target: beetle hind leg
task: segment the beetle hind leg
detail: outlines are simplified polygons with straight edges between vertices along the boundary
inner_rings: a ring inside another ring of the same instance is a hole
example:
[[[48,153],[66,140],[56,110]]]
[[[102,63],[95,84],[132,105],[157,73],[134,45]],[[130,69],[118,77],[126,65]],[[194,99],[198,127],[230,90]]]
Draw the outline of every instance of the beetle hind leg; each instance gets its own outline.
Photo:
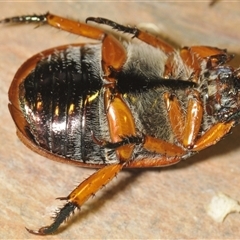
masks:
[[[57,198],[61,200],[66,200],[68,201],[63,208],[61,208],[54,218],[54,220],[52,224],[48,226],[41,227],[38,231],[31,230],[26,228],[28,232],[37,235],[45,235],[52,234],[57,231],[59,227],[63,222],[67,220],[69,216],[73,213],[75,209],[79,209],[84,203],[100,189],[111,181],[125,165],[128,162],[122,162],[120,163],[106,166],[100,169],[86,179],[81,183],[66,197]]]
[[[80,23],[80,22],[61,17],[47,12],[47,13],[39,15],[34,14],[30,15],[18,16],[10,18],[6,18],[2,20],[0,20],[0,23],[11,23],[15,24],[30,23],[34,23],[40,25],[47,24],[51,26],[68,32],[86,37],[98,40],[102,40],[104,38],[105,34],[102,30],[84,23]]]
[[[29,23],[33,22],[40,23],[45,23],[47,19],[46,18],[48,13],[44,14],[38,15],[35,14],[31,15],[18,16],[9,18],[6,18],[2,20],[0,20],[0,23]]]
[[[174,52],[174,48],[159,38],[141,30],[136,27],[128,27],[117,23],[108,19],[102,18],[96,17],[98,18],[92,17],[90,17],[86,19],[86,22],[91,21],[101,24],[104,24],[110,26],[119,31],[126,33],[133,34],[133,37],[135,37],[148,44],[156,48],[158,48],[165,52],[166,54],[170,54]]]
[[[75,208],[79,208],[75,203],[69,202],[68,203],[64,205],[64,207],[59,210],[54,217],[54,221],[51,225],[43,227],[42,227],[37,231],[32,230],[27,228],[26,229],[29,233],[37,235],[46,235],[54,233],[65,220],[69,218],[72,213],[74,213]]]

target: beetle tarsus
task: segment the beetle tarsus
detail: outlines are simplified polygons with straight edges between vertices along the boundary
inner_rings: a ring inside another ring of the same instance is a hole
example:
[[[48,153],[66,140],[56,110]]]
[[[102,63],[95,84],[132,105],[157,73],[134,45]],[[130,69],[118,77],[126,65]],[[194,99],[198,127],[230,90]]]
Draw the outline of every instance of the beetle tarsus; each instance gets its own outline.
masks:
[[[75,209],[79,207],[79,206],[72,202],[68,202],[66,205],[57,212],[55,218],[54,216],[54,221],[51,225],[42,227],[37,231],[32,230],[27,228],[25,229],[30,233],[36,235],[44,235],[53,234],[59,227],[64,221],[66,221],[69,216],[73,213]]]
[[[113,142],[109,142],[105,141],[103,145],[102,143],[102,147],[110,149],[116,149],[122,146],[130,144],[134,144],[138,145],[144,143],[144,138],[139,136],[126,136],[128,137],[123,137],[122,140],[114,143]]]
[[[25,227],[26,230],[30,233],[36,235],[42,235],[42,236],[47,234],[43,233],[45,232],[43,231],[49,227],[43,227],[36,231],[34,230],[29,229]]]
[[[9,18],[7,18],[0,20],[0,23],[43,23],[47,22],[47,17],[49,13],[47,12],[46,14],[36,15],[37,14],[29,15],[20,16]]]
[[[65,200],[65,201],[69,200],[69,197],[58,197],[55,199],[60,200]]]
[[[98,139],[94,134],[91,130],[91,133],[93,142],[100,146],[104,148],[113,149],[117,149],[119,147],[129,144],[134,144],[138,145],[144,143],[144,137],[142,136],[126,136],[122,137],[122,140],[117,142],[111,142],[103,140]]]
[[[104,24],[110,26],[114,29],[118,31],[124,32],[125,33],[129,33],[134,35],[134,37],[137,36],[138,32],[138,29],[134,27],[128,27],[117,23],[108,19],[104,18],[96,17],[98,18],[92,17],[88,17],[86,20],[86,24],[88,21],[92,21],[95,22],[99,24]]]

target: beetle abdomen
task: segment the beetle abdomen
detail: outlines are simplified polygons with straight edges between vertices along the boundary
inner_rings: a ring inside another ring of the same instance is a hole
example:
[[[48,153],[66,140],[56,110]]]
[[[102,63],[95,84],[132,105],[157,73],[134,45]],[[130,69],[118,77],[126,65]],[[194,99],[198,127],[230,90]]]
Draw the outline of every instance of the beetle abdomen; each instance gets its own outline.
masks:
[[[33,141],[43,148],[55,154],[77,160],[82,160],[89,159],[89,154],[94,153],[96,159],[96,151],[92,148],[99,148],[91,143],[90,131],[93,130],[95,135],[99,125],[99,116],[98,112],[99,92],[102,85],[102,81],[100,77],[100,59],[98,55],[100,49],[99,45],[89,46],[86,45],[81,47],[69,47],[64,50],[56,51],[41,60],[32,71],[20,85],[20,105],[26,119],[29,124],[28,129]],[[98,149],[99,154],[101,149]]]

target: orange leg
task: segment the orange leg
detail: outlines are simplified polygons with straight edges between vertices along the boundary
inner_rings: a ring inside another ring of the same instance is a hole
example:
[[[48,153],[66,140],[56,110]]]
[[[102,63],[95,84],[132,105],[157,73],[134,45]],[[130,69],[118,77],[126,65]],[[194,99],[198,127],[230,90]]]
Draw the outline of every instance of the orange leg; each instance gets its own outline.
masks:
[[[121,141],[121,136],[135,136],[136,134],[136,128],[134,119],[131,112],[129,108],[123,99],[122,100],[121,94],[117,93],[115,94],[111,93],[111,88],[107,88],[105,91],[104,96],[104,103],[106,115],[108,121],[110,137],[111,137],[111,141],[114,143]],[[131,159],[132,153],[134,149],[134,145],[132,144],[128,144],[118,148],[116,151],[117,156],[120,161],[125,161]]]
[[[59,198],[57,199],[64,200],[68,200],[64,207],[60,209],[55,218],[53,223],[51,225],[40,228],[38,231],[27,229],[30,233],[38,235],[42,235],[53,234],[59,227],[74,211],[77,207],[79,209],[85,202],[99,190],[113,179],[124,166],[126,162],[122,162],[122,163],[106,166],[93,174],[80,184],[66,197]]]
[[[164,167],[172,165],[177,163],[181,161],[182,159],[182,157],[170,157],[162,156],[158,158],[145,158],[138,160],[130,161],[126,166],[126,168],[142,168],[159,167]]]
[[[108,81],[113,82],[115,81],[110,76],[113,71],[119,71],[125,62],[127,58],[125,49],[117,39],[110,35],[108,35],[102,30],[90,25],[58,16],[50,13],[47,13],[43,15],[33,15],[17,17],[9,18],[4,19],[0,21],[0,23],[28,23],[47,24],[56,28],[75,34],[94,39],[102,41],[102,67],[104,74]]]
[[[202,106],[199,94],[197,91],[191,91],[187,94],[190,96],[187,109],[186,116],[184,116],[182,107],[176,97],[174,97],[168,93],[165,93],[164,98],[165,102],[168,112],[169,120],[172,128],[175,135],[178,140],[183,146],[185,148],[191,149],[199,132],[202,120],[203,112],[203,106]]]
[[[193,46],[189,48],[188,48],[191,53],[192,54],[196,55],[202,59],[207,58],[213,56],[221,55],[225,55],[228,56],[228,55],[225,50],[220,49],[215,47],[203,46]]]
[[[169,143],[160,139],[149,136],[145,136],[144,139],[143,147],[149,151],[152,152],[164,155],[168,157],[180,157],[180,156],[184,155],[185,151],[184,149],[174,144]]]
[[[183,141],[182,140],[182,135],[184,127],[185,121],[185,117],[183,113],[183,111],[179,102],[176,97],[177,96],[172,95],[169,93],[165,93],[164,95],[164,99],[166,107],[168,113],[168,117],[174,134],[178,141],[179,142]]]
[[[47,14],[37,15],[28,15],[16,17],[8,18],[1,20],[0,23],[35,23],[39,25],[43,24],[47,24],[56,28],[75,34],[79,35],[98,40],[100,40],[104,38],[105,34],[102,30],[84,23],[82,23],[65,18],[49,13],[45,13]]]
[[[144,141],[143,147],[149,151],[154,152],[165,155],[168,157],[178,157],[183,156],[186,152],[185,148],[192,148],[199,131],[201,125],[203,109],[199,98],[196,92],[194,92],[193,97],[189,99],[187,112],[186,114],[185,127],[183,124],[184,116],[182,115],[182,111],[178,102],[173,97],[173,100],[167,99],[165,94],[165,101],[168,107],[169,105],[168,111],[169,119],[174,133],[177,139],[179,139],[183,147],[178,146],[174,144],[168,143],[160,139],[154,138],[149,136],[145,136]]]
[[[216,124],[212,127],[196,141],[192,150],[195,151],[199,151],[204,149],[210,146],[215,144],[220,140],[221,140],[223,136],[230,132],[231,128],[233,127],[235,123],[234,121],[231,121],[227,123],[218,123]]]
[[[206,66],[209,68],[212,68],[220,64],[223,64],[231,60],[233,56],[226,53],[226,51],[224,50],[213,47],[205,46],[193,46],[191,47],[185,47],[180,50],[180,55],[185,65],[189,68],[193,70],[193,75],[191,76],[191,80],[197,83],[198,83],[199,77],[201,70],[201,65],[204,60],[208,61]]]
[[[199,95],[197,91],[192,92],[189,93],[194,97],[189,99],[186,117],[183,115],[183,111],[181,108],[180,104],[176,98],[172,96],[167,92],[164,97],[168,112],[169,120],[175,135],[179,141],[183,146],[183,148],[186,148],[192,151],[199,151],[210,146],[215,144],[224,136],[229,132],[234,125],[234,120],[226,123],[218,123],[214,125],[199,138],[197,138],[200,128],[202,120],[203,113],[203,109]],[[183,122],[185,118],[185,123]]]
[[[185,47],[180,50],[180,55],[184,63],[189,69],[193,70],[193,75],[191,76],[191,80],[194,82],[198,83],[199,77],[201,70],[201,63],[199,61],[198,55],[197,57],[196,54],[193,54],[188,47]]]
[[[142,30],[137,29],[135,36],[136,37],[146,43],[156,48],[158,48],[162,50],[164,52],[168,54],[170,54],[174,52],[174,49],[168,44],[162,40],[146,32],[140,31]]]
[[[196,91],[191,91],[190,93],[191,97],[188,102],[187,114],[186,115],[185,126],[182,137],[182,143],[184,147],[190,149],[192,148],[195,141],[199,132],[202,120],[203,112],[203,107],[200,98],[199,93]]]

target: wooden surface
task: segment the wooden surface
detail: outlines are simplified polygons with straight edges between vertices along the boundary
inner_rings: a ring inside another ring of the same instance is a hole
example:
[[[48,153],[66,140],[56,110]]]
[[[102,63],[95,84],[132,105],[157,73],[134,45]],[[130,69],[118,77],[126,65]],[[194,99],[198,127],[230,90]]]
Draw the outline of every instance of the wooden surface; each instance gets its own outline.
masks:
[[[83,206],[82,211],[70,220],[67,228],[62,228],[58,235],[46,237],[44,239],[140,239],[180,238],[235,239],[240,238],[240,214],[230,214],[223,223],[215,223],[206,213],[206,208],[213,196],[220,191],[240,201],[240,127],[236,127],[231,135],[220,143],[177,165],[163,169],[128,171],[124,171],[109,185],[96,195],[93,199]],[[62,206],[61,202],[54,198],[65,196],[80,182],[91,174],[95,170],[85,169],[54,162],[37,155],[28,149],[20,142],[15,134],[15,127],[8,111],[8,101],[7,92],[12,79],[19,66],[29,57],[42,50],[62,44],[82,41],[82,38],[65,33],[52,28],[40,27],[36,29],[28,24],[23,26],[0,26],[0,134],[0,224],[1,228],[0,239],[43,239],[42,237],[31,235],[23,228],[26,227],[34,229],[51,223],[50,217],[58,205]],[[61,15],[83,20],[89,16],[99,16],[108,18],[124,24],[153,23],[157,25],[163,34],[176,41],[181,45],[209,45],[227,49],[231,52],[240,53],[240,2],[229,3],[221,1],[212,8],[209,8],[208,1],[197,3],[175,1],[174,3],[154,2],[131,3],[101,2],[89,2],[43,3],[33,1],[28,3],[0,3],[0,16],[5,17],[33,13],[44,13],[48,11]]]

